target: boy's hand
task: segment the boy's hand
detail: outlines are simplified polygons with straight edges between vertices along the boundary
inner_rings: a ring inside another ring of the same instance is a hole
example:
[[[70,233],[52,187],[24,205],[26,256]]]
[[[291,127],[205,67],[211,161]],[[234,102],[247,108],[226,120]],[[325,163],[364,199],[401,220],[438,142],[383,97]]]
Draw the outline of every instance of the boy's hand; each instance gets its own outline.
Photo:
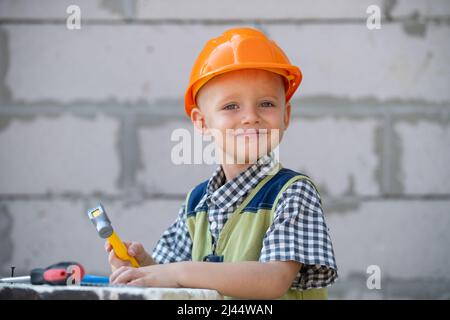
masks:
[[[125,284],[134,286],[155,287],[176,288],[180,286],[177,276],[180,272],[177,271],[177,268],[181,267],[183,263],[171,263],[167,264],[158,264],[139,268],[135,268],[127,266],[123,266],[114,271],[110,277],[110,284]]]
[[[146,266],[154,264],[153,260],[149,254],[145,250],[142,244],[137,242],[124,242],[124,243],[128,250],[128,254],[133,257],[135,257],[138,262],[141,266]],[[123,266],[131,266],[130,261],[126,261],[122,260],[116,256],[112,247],[110,243],[107,240],[105,243],[105,249],[109,254],[108,260],[110,265],[113,272],[117,269]]]

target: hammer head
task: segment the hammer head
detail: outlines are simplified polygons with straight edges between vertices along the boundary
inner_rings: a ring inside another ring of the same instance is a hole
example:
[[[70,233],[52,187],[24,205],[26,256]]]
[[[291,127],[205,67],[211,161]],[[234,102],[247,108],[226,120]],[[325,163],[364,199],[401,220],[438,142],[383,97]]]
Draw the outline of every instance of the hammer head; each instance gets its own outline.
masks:
[[[95,226],[100,237],[105,239],[111,236],[113,232],[113,228],[104,208],[100,203],[98,206],[89,210],[88,211],[88,215],[91,221],[94,225]]]

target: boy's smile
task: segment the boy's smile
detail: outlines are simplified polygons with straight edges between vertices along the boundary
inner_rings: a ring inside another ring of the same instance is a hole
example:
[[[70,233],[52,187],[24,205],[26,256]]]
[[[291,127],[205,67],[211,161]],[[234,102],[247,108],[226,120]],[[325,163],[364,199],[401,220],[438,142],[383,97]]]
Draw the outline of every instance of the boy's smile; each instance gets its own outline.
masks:
[[[222,161],[227,163],[248,164],[254,163],[258,158],[274,149],[280,142],[284,131],[288,126],[290,118],[290,104],[285,104],[285,90],[283,78],[279,75],[266,70],[254,69],[244,69],[225,73],[213,78],[204,85],[199,91],[196,99],[198,107],[193,109],[191,113],[191,119],[196,127],[204,134],[213,136],[218,151],[223,153]]]

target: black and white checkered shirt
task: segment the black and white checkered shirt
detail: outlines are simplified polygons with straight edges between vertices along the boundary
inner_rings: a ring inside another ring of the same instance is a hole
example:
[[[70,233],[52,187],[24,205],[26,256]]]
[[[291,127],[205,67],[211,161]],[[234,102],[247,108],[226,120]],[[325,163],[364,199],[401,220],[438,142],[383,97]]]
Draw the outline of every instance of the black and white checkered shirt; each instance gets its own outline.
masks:
[[[297,261],[303,264],[303,268],[299,271],[290,288],[300,290],[330,286],[337,278],[337,268],[332,244],[322,210],[320,196],[311,182],[304,180],[298,180],[286,189],[280,197],[275,209],[274,220],[264,238],[260,258],[260,262],[275,261]],[[217,241],[220,232],[228,219],[251,191],[277,164],[272,153],[262,157],[254,164],[233,179],[227,182],[221,166],[217,168],[207,184],[207,192],[197,205],[199,207],[206,202],[208,209],[208,218],[213,242]],[[183,203],[176,220],[163,234],[152,253],[154,260],[159,263],[166,263],[191,260],[192,243],[186,223],[185,210]]]

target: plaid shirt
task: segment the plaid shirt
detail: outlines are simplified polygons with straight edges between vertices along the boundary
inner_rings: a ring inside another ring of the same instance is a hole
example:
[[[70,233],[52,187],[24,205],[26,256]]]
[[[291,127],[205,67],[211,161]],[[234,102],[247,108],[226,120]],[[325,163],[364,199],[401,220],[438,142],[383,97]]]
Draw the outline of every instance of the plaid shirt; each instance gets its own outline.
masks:
[[[324,218],[321,206],[321,199],[313,185],[308,180],[298,180],[291,185],[283,192],[275,209],[274,220],[265,235],[259,261],[263,262],[272,261],[286,261],[291,260],[301,262],[303,266],[292,283],[291,288],[301,290],[330,286],[337,278],[337,269],[332,244]],[[262,157],[254,164],[242,172],[235,178],[227,182],[221,166],[217,168],[207,185],[207,192],[197,205],[197,208],[206,202],[208,209],[208,219],[214,246],[225,223],[252,190],[277,164],[272,153]],[[167,263],[191,260],[192,241],[186,223],[184,203],[180,209],[177,219],[163,234],[152,253],[154,260],[159,263]]]

